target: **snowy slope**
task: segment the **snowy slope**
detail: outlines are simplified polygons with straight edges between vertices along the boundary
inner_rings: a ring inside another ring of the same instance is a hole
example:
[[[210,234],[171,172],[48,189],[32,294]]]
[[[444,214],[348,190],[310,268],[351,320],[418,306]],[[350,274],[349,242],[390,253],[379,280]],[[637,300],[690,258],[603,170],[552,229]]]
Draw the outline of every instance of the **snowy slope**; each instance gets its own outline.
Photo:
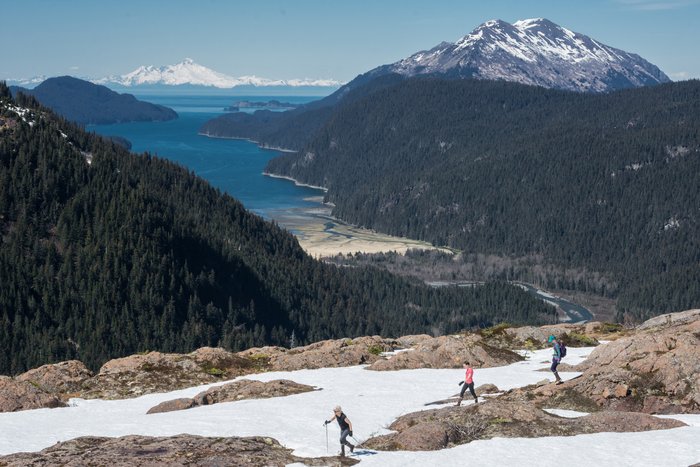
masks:
[[[294,87],[303,86],[336,87],[343,84],[334,80],[304,79],[282,80],[274,80],[252,76],[244,76],[236,78],[213,70],[196,63],[191,58],[187,58],[178,64],[158,67],[152,66],[142,66],[127,74],[100,79],[94,82],[101,84],[118,84],[124,86],[155,85],[166,85],[170,86],[183,85],[191,85],[208,86],[220,88],[229,88],[246,85],[259,86],[290,86]]]
[[[241,401],[204,406],[184,411],[146,415],[147,410],[160,402],[180,397],[192,397],[207,386],[119,401],[72,400],[73,407],[0,414],[0,454],[40,450],[57,442],[88,435],[111,436],[134,434],[166,436],[184,433],[214,436],[241,436],[262,435],[274,437],[301,456],[327,456],[324,420],[331,417],[331,408],[340,403],[355,427],[355,438],[362,440],[376,434],[386,433],[385,427],[402,414],[425,409],[424,403],[448,397],[458,392],[457,382],[462,378],[462,370],[407,370],[391,372],[368,371],[360,367],[340,368],[268,373],[246,377],[266,381],[282,378],[323,388],[319,391],[280,398]],[[359,456],[362,466],[460,466],[527,465],[550,466],[684,466],[700,461],[700,415],[682,415],[676,417],[693,426],[670,430],[628,434],[612,433],[536,439],[497,439],[477,441],[450,449],[432,452],[381,452]],[[475,370],[475,384],[493,383],[503,390],[531,384],[551,376],[538,370],[547,367],[551,349],[529,353],[528,360],[504,367]],[[336,454],[339,448],[337,423],[328,426],[329,454]],[[573,364],[581,362],[592,349],[570,348],[567,362]],[[561,373],[566,380],[576,373]]]
[[[374,74],[398,73],[407,76],[426,74],[439,74],[454,77],[509,81],[552,88],[589,92],[605,92],[617,89],[657,84],[671,81],[662,71],[639,56],[603,44],[587,36],[571,31],[545,19],[539,18],[518,21],[512,24],[499,20],[488,21],[454,43],[444,42],[430,50],[419,52],[396,63],[380,67],[370,72]]]

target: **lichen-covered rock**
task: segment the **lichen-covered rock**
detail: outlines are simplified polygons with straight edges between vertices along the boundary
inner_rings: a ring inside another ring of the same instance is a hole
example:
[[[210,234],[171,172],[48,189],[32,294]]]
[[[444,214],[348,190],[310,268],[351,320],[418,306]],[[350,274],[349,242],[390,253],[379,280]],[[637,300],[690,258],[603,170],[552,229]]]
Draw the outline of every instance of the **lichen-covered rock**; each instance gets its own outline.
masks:
[[[477,440],[498,437],[519,437],[568,436],[604,432],[631,432],[673,428],[686,425],[680,421],[669,419],[663,419],[640,413],[608,412],[598,412],[578,418],[564,418],[548,413],[529,402],[503,399],[499,397],[487,402],[460,407],[448,407],[440,409],[417,412],[402,416],[388,427],[396,432],[368,439],[363,445],[370,448],[384,450],[436,450]]]
[[[288,349],[280,347],[266,347],[249,349],[238,354],[251,360],[261,362],[263,369],[270,371],[291,371],[301,369],[310,369],[351,366],[363,364],[369,364],[380,359],[380,353],[395,350],[399,345],[394,339],[385,339],[378,336],[370,336],[350,339],[325,340],[305,346]]]
[[[511,351],[491,346],[485,343],[480,335],[472,334],[460,334],[426,339],[421,341],[410,350],[396,354],[387,359],[381,359],[370,365],[367,369],[380,371],[425,368],[461,368],[463,361],[469,361],[473,366],[481,368],[501,366],[522,360],[521,356]]]
[[[257,366],[255,362],[236,354],[221,349],[203,348],[188,354],[172,354],[152,352],[111,360],[105,363],[94,377],[86,382],[87,389],[83,391],[82,397],[113,399],[133,397],[156,392],[164,392],[229,379],[257,371]]]
[[[0,376],[0,412],[12,412],[31,409],[64,407],[66,405],[55,395],[47,392],[36,385],[26,381],[21,381],[5,376]]]
[[[65,394],[78,393],[83,390],[86,383],[94,374],[81,362],[76,360],[72,360],[53,364],[47,364],[35,369],[30,370],[16,377],[17,381],[26,381],[36,385],[48,393]]]
[[[584,374],[571,383],[574,389],[590,398],[600,405],[617,410],[632,410],[650,413],[700,413],[700,309],[660,316],[646,322],[633,334],[608,343],[595,349],[585,362],[576,367]]]
[[[184,398],[163,402],[152,408],[147,413],[149,414],[188,409],[193,407],[224,402],[231,402],[246,399],[259,399],[286,396],[316,390],[312,386],[301,384],[288,380],[276,380],[265,382],[244,379],[219,386],[214,386],[198,394],[192,398]]]
[[[107,465],[111,467],[144,466],[187,466],[192,467],[243,466],[258,467],[269,466],[282,467],[292,464],[301,464],[311,466],[327,466],[336,467],[353,465],[359,463],[357,459],[335,457],[303,458],[291,454],[291,450],[282,446],[274,439],[265,437],[225,438],[203,437],[191,435],[179,435],[170,437],[127,436],[118,438],[84,437],[60,443],[36,453],[19,453],[0,457],[0,465],[12,467],[59,465],[67,467],[94,467]]]

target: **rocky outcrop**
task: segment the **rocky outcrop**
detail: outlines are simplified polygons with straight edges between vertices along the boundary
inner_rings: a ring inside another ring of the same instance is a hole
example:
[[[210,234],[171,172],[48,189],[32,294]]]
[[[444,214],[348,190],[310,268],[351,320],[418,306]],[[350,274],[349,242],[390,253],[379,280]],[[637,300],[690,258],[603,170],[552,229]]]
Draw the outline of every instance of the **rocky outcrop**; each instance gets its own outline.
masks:
[[[372,363],[380,359],[381,353],[391,351],[401,346],[397,340],[380,338],[379,335],[349,339],[327,340],[300,347],[289,349],[278,347],[251,348],[237,355],[259,362],[266,371],[290,371],[302,369],[311,369],[349,366]]]
[[[363,443],[365,447],[383,450],[436,450],[477,440],[498,437],[521,437],[568,436],[604,432],[632,432],[674,428],[686,425],[678,420],[663,419],[640,413],[610,412],[599,412],[577,418],[564,418],[548,413],[528,402],[503,400],[499,398],[482,403],[469,405],[464,407],[450,407],[413,413],[402,416],[388,427],[397,432],[372,438]]]
[[[570,382],[572,389],[595,401],[599,406],[617,410],[630,410],[652,413],[668,414],[673,413],[700,413],[700,310],[689,311],[656,317],[640,326],[634,334],[596,348],[585,362],[576,368],[583,372],[582,376]]]
[[[0,376],[0,412],[10,412],[41,408],[48,408],[63,407],[65,405],[56,395],[49,393],[31,382],[25,381],[21,381],[5,376]]]
[[[358,463],[357,459],[335,457],[303,458],[291,454],[291,450],[281,446],[275,439],[262,437],[228,438],[212,438],[189,435],[178,435],[171,437],[126,436],[120,438],[84,437],[60,443],[36,453],[20,453],[0,457],[0,465],[11,467],[58,465],[69,467],[98,466],[124,467],[137,465],[144,466],[241,466],[260,467],[273,466],[283,467],[292,464],[315,466],[349,466]]]
[[[480,368],[500,366],[522,360],[521,356],[509,350],[491,346],[484,342],[483,338],[476,334],[460,334],[426,339],[422,340],[410,350],[396,354],[387,359],[379,359],[367,368],[371,370],[395,370],[425,368],[460,368],[465,360]]]
[[[257,371],[256,362],[222,349],[203,348],[188,354],[171,354],[152,352],[111,360],[104,364],[96,375],[86,383],[86,388],[81,397],[113,399],[128,398],[156,392],[164,392],[229,379]]]
[[[210,388],[198,394],[193,398],[182,398],[164,402],[150,409],[147,413],[149,414],[188,409],[196,406],[209,405],[222,402],[229,402],[247,399],[256,399],[278,397],[313,391],[314,387],[287,380],[276,380],[265,382],[244,379],[223,385]]]
[[[53,364],[48,364],[35,369],[30,370],[16,377],[17,381],[27,381],[47,392],[57,394],[67,394],[79,393],[84,389],[87,382],[94,374],[81,362],[76,360],[72,360]]]

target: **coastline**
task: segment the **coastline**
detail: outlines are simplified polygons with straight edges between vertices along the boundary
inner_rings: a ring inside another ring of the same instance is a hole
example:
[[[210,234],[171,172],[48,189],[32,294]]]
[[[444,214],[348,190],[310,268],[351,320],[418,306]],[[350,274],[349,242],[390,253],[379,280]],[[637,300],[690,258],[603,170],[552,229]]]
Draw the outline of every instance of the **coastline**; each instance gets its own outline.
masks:
[[[215,139],[223,139],[238,140],[247,141],[257,145],[260,149],[280,152],[287,153],[297,153],[298,151],[286,148],[270,146],[264,145],[264,144],[252,139],[243,137],[235,137],[219,136],[213,135],[206,133],[198,132],[197,135]]]
[[[326,187],[318,186],[302,183],[295,179],[291,177],[287,176],[279,175],[267,172],[262,172],[262,175],[272,178],[287,180],[293,182],[297,186],[310,188],[320,190],[327,192],[328,190]]]

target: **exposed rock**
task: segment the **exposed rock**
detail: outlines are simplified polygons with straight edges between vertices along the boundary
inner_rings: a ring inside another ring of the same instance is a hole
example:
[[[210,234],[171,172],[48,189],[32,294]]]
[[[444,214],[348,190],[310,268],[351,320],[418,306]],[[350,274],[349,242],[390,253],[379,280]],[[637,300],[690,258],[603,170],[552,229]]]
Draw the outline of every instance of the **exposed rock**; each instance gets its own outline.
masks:
[[[478,394],[476,395],[489,394],[495,394],[500,392],[500,391],[496,385],[489,383],[485,384],[483,384],[479,386],[474,391]]]
[[[249,349],[238,354],[243,357],[259,362],[264,369],[270,371],[291,371],[301,369],[311,369],[349,366],[372,363],[380,359],[380,353],[395,350],[399,345],[395,340],[382,338],[378,336],[371,336],[352,339],[327,340],[305,346],[288,349],[280,347],[266,347]]]
[[[172,400],[165,401],[153,407],[147,411],[147,414],[155,414],[188,409],[196,406],[194,399],[190,398],[180,398]]]
[[[291,454],[292,450],[281,446],[275,439],[262,437],[228,438],[212,438],[189,435],[178,435],[171,437],[126,436],[120,438],[84,437],[60,443],[36,453],[19,453],[0,457],[0,465],[11,467],[58,465],[69,467],[98,466],[124,467],[137,465],[144,466],[200,466],[204,467],[243,466],[259,467],[268,466],[282,467],[296,463],[311,466],[349,466],[358,463],[357,459],[335,457],[303,458]]]
[[[11,412],[30,409],[64,407],[65,405],[58,397],[45,391],[36,385],[26,381],[19,381],[7,376],[0,376],[0,412]]]
[[[602,406],[618,410],[630,410],[651,413],[700,413],[700,310],[691,310],[669,317],[658,317],[644,323],[633,335],[625,337],[596,348],[585,362],[577,366],[578,371],[583,370],[583,375],[572,383],[574,389]]]
[[[426,339],[419,342],[412,350],[399,353],[388,359],[381,359],[369,366],[369,370],[392,370],[426,368],[460,368],[465,360],[470,362],[473,366],[482,368],[500,366],[522,360],[521,356],[511,351],[491,346],[485,343],[480,335],[472,334],[460,334]]]
[[[637,329],[640,330],[644,330],[689,324],[696,321],[700,321],[700,309],[693,309],[682,312],[665,314],[650,319],[641,324]]]
[[[156,392],[164,392],[229,379],[257,371],[257,365],[254,361],[221,349],[203,348],[189,354],[168,354],[157,352],[152,352],[111,360],[103,365],[97,375],[86,383],[88,389],[82,393],[82,397],[114,399],[133,397]]]
[[[528,402],[522,401],[510,401],[499,398],[482,403],[459,407],[448,407],[440,409],[417,412],[402,416],[388,427],[397,433],[379,436],[366,441],[363,445],[370,448],[385,450],[434,450],[470,442],[474,440],[498,437],[525,437],[568,436],[604,432],[631,432],[673,428],[686,425],[682,422],[671,419],[662,419],[645,414],[620,412],[599,412],[577,418],[564,418],[550,414]]]
[[[163,402],[152,408],[146,413],[151,414],[188,409],[196,406],[209,405],[222,402],[229,402],[247,399],[256,399],[278,397],[313,391],[314,387],[287,380],[276,380],[265,382],[244,379],[220,386],[212,387],[198,394],[193,398],[184,398]]]
[[[83,390],[87,380],[94,375],[81,361],[74,360],[52,364],[47,364],[35,369],[30,370],[16,377],[17,381],[26,381],[36,385],[48,393],[65,394],[78,393]]]

